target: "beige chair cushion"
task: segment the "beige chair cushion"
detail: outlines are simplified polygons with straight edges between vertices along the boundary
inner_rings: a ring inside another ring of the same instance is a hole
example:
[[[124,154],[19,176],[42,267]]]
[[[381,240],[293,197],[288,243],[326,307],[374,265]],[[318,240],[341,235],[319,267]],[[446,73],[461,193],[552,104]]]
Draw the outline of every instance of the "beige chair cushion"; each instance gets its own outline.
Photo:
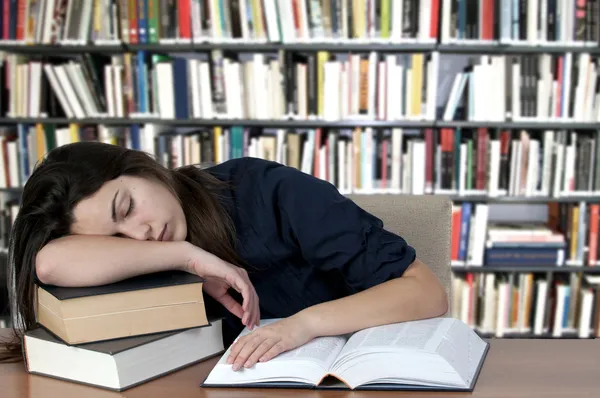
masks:
[[[449,198],[437,195],[361,195],[346,195],[362,208],[382,220],[386,229],[403,237],[416,251],[417,257],[431,268],[446,288],[449,300],[449,307],[452,303],[451,278],[451,219],[452,203]],[[450,307],[446,315],[452,312]]]

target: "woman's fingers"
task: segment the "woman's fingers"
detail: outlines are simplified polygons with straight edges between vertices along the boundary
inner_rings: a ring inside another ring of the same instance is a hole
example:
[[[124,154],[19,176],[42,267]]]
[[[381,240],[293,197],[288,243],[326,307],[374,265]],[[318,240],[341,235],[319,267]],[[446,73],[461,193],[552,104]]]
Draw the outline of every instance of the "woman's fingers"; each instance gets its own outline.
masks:
[[[239,318],[242,319],[244,315],[244,312],[241,306],[233,297],[228,294],[227,294],[218,299],[218,300],[227,310]]]
[[[240,269],[235,272],[236,274],[233,278],[232,285],[236,291],[237,291],[241,294],[243,299],[242,308],[244,311],[244,315],[242,322],[244,325],[251,329],[257,324],[260,318],[259,299],[253,286],[247,275],[245,270]]]
[[[245,363],[250,356],[262,342],[263,340],[256,337],[253,338],[245,339],[242,344],[239,344],[243,342],[238,342],[239,346],[235,354],[232,359],[233,363],[233,370],[237,370],[241,368]]]
[[[233,265],[221,260],[214,256],[211,256],[212,261],[200,261],[195,264],[195,270],[198,275],[205,277],[213,277],[225,282],[226,284],[242,295],[241,314],[238,307],[233,304],[233,299],[226,298],[223,295],[223,300],[227,300],[226,303],[222,303],[226,308],[239,317],[244,325],[251,329],[259,323],[260,318],[259,299],[246,271],[242,268]]]
[[[264,355],[275,345],[275,341],[268,339],[266,339],[254,350],[243,365],[244,367],[249,368],[255,365],[263,355]]]

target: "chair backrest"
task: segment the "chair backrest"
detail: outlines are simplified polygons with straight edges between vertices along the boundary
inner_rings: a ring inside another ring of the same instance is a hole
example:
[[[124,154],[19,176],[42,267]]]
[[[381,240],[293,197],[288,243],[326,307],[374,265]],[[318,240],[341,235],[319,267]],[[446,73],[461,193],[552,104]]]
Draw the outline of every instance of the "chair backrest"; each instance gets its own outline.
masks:
[[[449,307],[446,317],[451,313],[452,293],[451,270],[451,221],[452,203],[449,198],[438,195],[410,195],[376,194],[372,195],[352,194],[347,196],[363,209],[379,218],[383,221],[385,229],[403,237],[409,245],[415,248],[418,258],[430,267],[443,284],[447,292],[449,301]]]

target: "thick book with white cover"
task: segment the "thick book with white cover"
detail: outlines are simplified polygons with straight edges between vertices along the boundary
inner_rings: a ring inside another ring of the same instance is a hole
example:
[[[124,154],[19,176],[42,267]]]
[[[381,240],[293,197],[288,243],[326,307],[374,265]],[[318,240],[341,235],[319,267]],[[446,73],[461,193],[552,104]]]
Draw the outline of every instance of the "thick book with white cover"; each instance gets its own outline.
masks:
[[[210,325],[193,328],[76,345],[68,345],[44,328],[40,327],[27,332],[24,337],[23,352],[27,371],[32,374],[40,375],[111,390],[122,391],[165,375],[222,353],[225,349],[222,337],[222,319],[211,319]]]
[[[205,387],[224,387],[329,388],[367,390],[416,390],[473,391],[490,344],[481,338],[467,325],[459,320],[451,318],[434,318],[368,328],[346,336],[333,336],[319,337],[300,347],[281,354],[269,361],[235,371],[226,362],[230,349],[226,351],[201,385]],[[261,323],[261,327],[276,319]],[[239,336],[250,332],[246,328]]]

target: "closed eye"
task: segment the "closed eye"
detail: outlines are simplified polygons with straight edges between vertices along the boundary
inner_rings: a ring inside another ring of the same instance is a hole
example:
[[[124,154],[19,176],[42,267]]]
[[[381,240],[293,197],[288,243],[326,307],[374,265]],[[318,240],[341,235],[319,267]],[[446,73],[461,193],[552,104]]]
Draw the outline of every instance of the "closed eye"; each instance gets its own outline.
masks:
[[[133,198],[130,198],[130,202],[129,207],[125,215],[125,217],[127,217],[131,214],[134,209],[134,203]]]

